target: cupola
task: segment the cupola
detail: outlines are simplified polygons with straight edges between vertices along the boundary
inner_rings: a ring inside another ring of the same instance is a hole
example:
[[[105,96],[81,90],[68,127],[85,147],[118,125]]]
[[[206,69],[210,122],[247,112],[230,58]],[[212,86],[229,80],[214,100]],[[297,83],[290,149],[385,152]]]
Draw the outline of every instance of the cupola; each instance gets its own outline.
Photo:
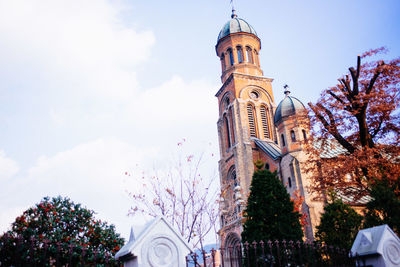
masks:
[[[246,33],[251,34],[257,37],[258,38],[257,34],[254,28],[248,23],[243,19],[237,17],[235,10],[232,10],[232,12],[231,19],[224,25],[219,34],[218,37],[217,43],[222,39],[227,36],[232,34],[241,33]]]
[[[231,19],[227,22],[224,25],[219,33],[216,46],[216,53],[221,62],[222,74],[221,78],[222,82],[226,81],[232,73],[238,73],[255,76],[263,76],[263,73],[260,67],[259,60],[259,52],[261,48],[261,42],[256,32],[252,26],[243,19],[239,18],[233,9],[232,11]]]
[[[281,101],[277,107],[275,112],[274,121],[275,125],[276,125],[281,122],[281,121],[287,117],[294,115],[299,115],[299,114],[303,115],[306,111],[306,109],[303,103],[298,99],[290,95],[290,91],[286,89],[289,87],[285,87],[285,98]]]

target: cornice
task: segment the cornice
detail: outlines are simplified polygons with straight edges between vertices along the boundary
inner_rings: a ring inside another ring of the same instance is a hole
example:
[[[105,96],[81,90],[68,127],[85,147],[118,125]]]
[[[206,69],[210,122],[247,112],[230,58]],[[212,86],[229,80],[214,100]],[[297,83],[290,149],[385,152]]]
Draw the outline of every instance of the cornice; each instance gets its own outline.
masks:
[[[275,79],[259,76],[255,76],[246,74],[238,73],[231,73],[227,80],[226,80],[222,86],[218,91],[215,96],[217,97],[221,95],[221,94],[228,85],[232,80],[237,78],[240,79],[250,79],[258,81],[262,81],[271,82]]]

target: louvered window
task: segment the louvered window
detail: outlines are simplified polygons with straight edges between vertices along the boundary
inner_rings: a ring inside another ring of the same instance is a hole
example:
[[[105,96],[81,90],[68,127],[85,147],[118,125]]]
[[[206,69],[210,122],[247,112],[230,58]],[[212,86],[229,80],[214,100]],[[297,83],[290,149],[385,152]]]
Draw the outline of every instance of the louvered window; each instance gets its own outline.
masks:
[[[263,130],[264,138],[270,138],[268,118],[267,115],[268,114],[267,110],[265,106],[261,106],[260,112],[261,114],[261,118]]]
[[[250,104],[248,104],[247,107],[248,116],[249,126],[250,136],[253,137],[257,137],[256,130],[256,128],[255,119],[253,106]]]

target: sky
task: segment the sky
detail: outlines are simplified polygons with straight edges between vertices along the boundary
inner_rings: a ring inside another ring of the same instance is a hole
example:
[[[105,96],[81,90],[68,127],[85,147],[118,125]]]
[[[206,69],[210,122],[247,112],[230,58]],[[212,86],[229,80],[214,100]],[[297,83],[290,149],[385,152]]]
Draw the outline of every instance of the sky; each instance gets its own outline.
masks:
[[[8,229],[17,216],[46,196],[66,196],[96,212],[96,216],[113,224],[126,239],[129,235],[130,226],[143,223],[143,218],[126,216],[132,203],[126,192],[141,186],[136,180],[124,174],[165,165],[174,155],[178,142],[186,140],[185,153],[199,154],[203,152],[218,155],[217,129],[218,109],[215,94],[221,86],[221,65],[214,51],[219,31],[230,18],[231,8],[229,0],[178,1],[100,0],[0,0],[0,233]],[[400,55],[400,0],[339,0],[333,1],[301,0],[235,0],[234,4],[238,15],[254,27],[262,43],[260,62],[265,76],[274,79],[273,90],[276,105],[283,97],[283,85],[288,84],[293,95],[305,103],[316,100],[323,89],[335,85],[337,79],[356,63],[356,56],[368,50],[384,46],[390,50],[383,58],[393,58]],[[217,169],[218,156],[208,158],[205,172]]]

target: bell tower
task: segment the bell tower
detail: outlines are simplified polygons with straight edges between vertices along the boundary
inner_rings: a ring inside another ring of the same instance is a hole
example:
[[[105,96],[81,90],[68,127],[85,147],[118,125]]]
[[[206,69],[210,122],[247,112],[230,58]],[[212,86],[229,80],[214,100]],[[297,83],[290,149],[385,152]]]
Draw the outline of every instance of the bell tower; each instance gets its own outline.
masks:
[[[222,193],[221,202],[221,228],[220,233],[222,246],[229,246],[239,241],[242,230],[242,221],[241,214],[244,207],[243,203],[248,194],[252,176],[254,172],[254,162],[261,159],[273,171],[279,168],[277,161],[272,160],[268,161],[258,149],[256,143],[261,142],[275,148],[278,141],[274,125],[273,116],[275,107],[271,83],[273,79],[264,77],[260,66],[259,55],[261,48],[261,41],[253,27],[243,19],[239,18],[233,9],[231,18],[223,27],[219,34],[216,46],[216,53],[221,62],[222,75],[221,80],[223,84],[216,94],[219,106],[219,118],[217,124],[219,137],[220,153],[219,170]]]

